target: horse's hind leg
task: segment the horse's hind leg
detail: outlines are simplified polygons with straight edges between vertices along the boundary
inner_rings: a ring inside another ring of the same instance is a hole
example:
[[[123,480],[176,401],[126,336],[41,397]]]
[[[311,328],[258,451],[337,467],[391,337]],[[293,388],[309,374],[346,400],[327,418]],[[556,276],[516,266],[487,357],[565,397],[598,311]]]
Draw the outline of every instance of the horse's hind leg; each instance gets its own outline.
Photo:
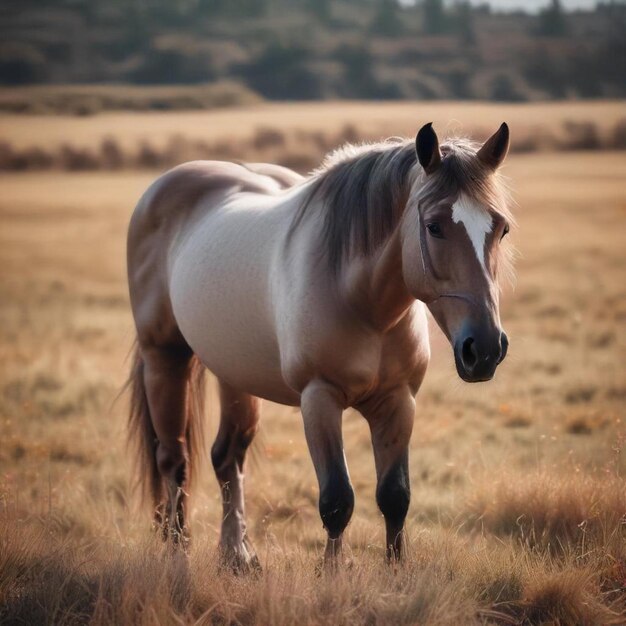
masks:
[[[258,428],[259,414],[259,399],[236,390],[221,381],[219,385],[221,408],[221,416],[219,430],[211,452],[211,456],[216,475],[221,488],[223,504],[223,514],[220,543],[223,560],[236,570],[259,569],[258,559],[246,532],[244,492],[244,463],[246,452]]]
[[[155,450],[156,464],[168,499],[157,508],[155,519],[162,531],[164,540],[171,540],[174,546],[179,545],[186,549],[188,541],[188,535],[185,516],[186,493],[185,489],[189,470],[189,458],[186,438],[188,413],[186,409],[187,399],[187,386],[192,354],[186,344],[166,347],[144,347],[141,352],[144,363],[144,383],[152,424],[156,435]]]

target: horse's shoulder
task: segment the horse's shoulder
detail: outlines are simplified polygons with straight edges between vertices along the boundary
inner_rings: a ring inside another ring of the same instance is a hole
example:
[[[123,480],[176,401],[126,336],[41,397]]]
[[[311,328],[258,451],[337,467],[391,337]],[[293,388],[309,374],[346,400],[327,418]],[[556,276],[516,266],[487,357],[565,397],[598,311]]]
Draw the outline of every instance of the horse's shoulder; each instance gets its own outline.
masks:
[[[430,359],[430,347],[428,325],[425,307],[423,303],[416,301],[407,314],[396,326],[385,335],[382,348],[379,377],[382,386],[390,385],[395,386],[403,378],[410,387],[417,389],[421,383]]]

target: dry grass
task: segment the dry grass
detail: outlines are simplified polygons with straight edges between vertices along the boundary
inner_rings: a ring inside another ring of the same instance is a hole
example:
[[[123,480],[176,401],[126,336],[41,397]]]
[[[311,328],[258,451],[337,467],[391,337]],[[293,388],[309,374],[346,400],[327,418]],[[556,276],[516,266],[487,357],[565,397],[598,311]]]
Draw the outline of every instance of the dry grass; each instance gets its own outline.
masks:
[[[474,494],[469,503],[470,521],[484,532],[506,537],[517,537],[530,548],[538,547],[548,549],[555,553],[570,551],[574,545],[584,551],[585,543],[600,541],[604,543],[610,542],[612,533],[620,543],[624,538],[620,525],[626,522],[626,490],[620,477],[608,472],[602,480],[574,471],[572,475],[567,476],[545,471],[527,475],[522,482],[508,475],[483,485],[481,490]]]
[[[396,135],[412,135],[423,121],[434,120],[440,133],[485,138],[505,119],[515,128],[511,152],[623,150],[626,146],[625,134],[626,122],[621,103],[609,102],[509,105],[478,103],[378,103],[375,107],[365,102],[285,104],[266,104],[219,111],[199,112],[140,113],[136,112],[110,113],[87,118],[38,116],[0,115],[0,171],[46,170],[51,169],[72,171],[138,169],[166,169],[186,160],[203,159],[241,160],[278,163],[302,171],[314,169],[330,149],[347,141],[370,141]],[[119,96],[121,105],[134,95],[128,96],[123,89]],[[86,88],[76,87],[77,94],[87,96]],[[55,92],[43,90],[42,94],[54,99]],[[102,88],[102,97],[108,97],[107,88]],[[156,99],[161,88],[154,88]]]
[[[213,546],[204,539],[197,540],[190,559],[169,553],[159,544],[146,540],[62,540],[50,528],[50,519],[30,521],[27,528],[23,520],[7,517],[3,521],[3,556],[0,560],[0,597],[5,623],[115,623],[360,624],[547,624],[618,624],[624,609],[624,550],[590,542],[584,554],[573,552],[558,561],[542,552],[525,550],[513,542],[495,543],[487,537],[471,538],[433,529],[412,536],[408,563],[395,569],[383,565],[380,554],[371,549],[355,553],[353,563],[334,574],[319,571],[319,555],[302,547],[273,545],[265,551],[264,572],[260,577],[238,578],[220,568]]]
[[[348,530],[350,565],[333,577],[315,574],[323,548],[323,533],[317,512],[315,479],[296,410],[266,403],[261,432],[247,482],[249,527],[266,571],[260,578],[235,578],[217,569],[215,557],[220,511],[216,482],[207,470],[193,499],[193,546],[189,562],[169,557],[152,541],[147,513],[137,511],[129,489],[130,465],[124,446],[125,399],[113,402],[126,374],[126,358],[133,336],[124,277],[124,232],[133,204],[155,174],[126,172],[5,174],[0,181],[0,615],[2,623],[421,624],[613,624],[626,621],[625,455],[623,451],[626,387],[624,322],[626,318],[624,153],[531,153],[511,156],[506,172],[515,182],[519,228],[512,236],[521,252],[516,289],[505,295],[502,318],[511,339],[511,354],[492,383],[470,387],[457,380],[446,339],[433,327],[433,360],[419,398],[411,455],[412,502],[408,520],[411,556],[404,568],[387,568],[382,554],[383,524],[374,502],[375,478],[367,425],[354,412],[347,412],[344,429],[346,450],[357,497],[355,516]],[[209,432],[215,433],[216,392],[209,383]]]
[[[378,141],[381,137],[364,126],[346,125],[335,133],[298,130],[286,133],[276,128],[261,126],[248,138],[237,141],[219,141],[212,143],[178,134],[171,136],[164,145],[159,146],[148,140],[142,140],[135,148],[123,147],[124,143],[113,135],[107,136],[95,148],[81,147],[68,143],[46,149],[36,145],[18,150],[8,142],[0,142],[0,171],[55,170],[73,171],[170,168],[184,161],[208,159],[263,162],[273,162],[304,172],[311,171],[321,162],[325,154],[337,146],[347,142]],[[579,151],[624,150],[626,146],[623,135],[626,122],[624,117],[613,127],[601,133],[596,122],[575,122],[565,121],[560,129],[553,129],[543,126],[535,128],[514,142],[511,148],[511,153],[525,153],[543,151]],[[471,137],[483,135],[485,130],[469,128],[464,132]]]
[[[285,137],[297,139],[299,134],[335,136],[349,125],[366,137],[413,136],[421,124],[432,121],[440,134],[474,134],[478,137],[485,137],[496,129],[503,120],[512,127],[514,144],[532,141],[531,148],[542,147],[542,142],[563,141],[571,131],[583,136],[585,126],[591,124],[603,145],[624,118],[623,101],[601,101],[542,102],[534,103],[492,103],[476,101],[394,101],[383,102],[339,101],[296,103],[267,103],[209,111],[165,112],[108,112],[90,117],[0,114],[0,137],[17,151],[36,146],[50,152],[67,143],[77,149],[96,149],[106,137],[115,137],[123,151],[132,151],[144,142],[161,151],[175,135],[213,145],[224,143],[229,145],[251,140],[263,127],[278,132]],[[624,128],[622,123],[619,135],[623,140]],[[309,150],[309,145],[301,147],[304,154]]]
[[[0,112],[36,115],[49,115],[56,114],[86,116],[93,115],[106,111],[164,111],[210,109],[258,104],[262,98],[243,85],[230,81],[222,81],[216,83],[200,85],[170,86],[144,86],[100,84],[82,85],[36,85],[16,87],[3,87],[0,91]]]

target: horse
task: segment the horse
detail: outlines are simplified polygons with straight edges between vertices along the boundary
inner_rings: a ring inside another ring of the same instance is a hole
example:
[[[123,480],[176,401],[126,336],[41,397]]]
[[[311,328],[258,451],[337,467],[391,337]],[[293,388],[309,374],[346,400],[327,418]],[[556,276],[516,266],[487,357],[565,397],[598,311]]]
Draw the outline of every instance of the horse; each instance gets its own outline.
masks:
[[[451,344],[458,376],[466,382],[490,381],[509,348],[499,315],[500,279],[510,265],[509,246],[501,242],[513,222],[505,186],[498,171],[509,149],[509,129],[505,122],[481,147],[468,139],[450,139],[441,144],[431,124],[423,125],[414,140],[390,139],[379,143],[345,146],[328,155],[319,169],[306,178],[278,165],[196,161],[178,166],[159,177],[140,198],[128,228],[127,253],[130,300],[137,333],[130,380],[132,391],[129,434],[139,447],[140,478],[153,502],[155,522],[167,544],[188,548],[187,499],[192,472],[202,451],[202,374],[208,370],[218,379],[221,414],[218,432],[210,456],[222,492],[223,512],[218,554],[238,571],[261,567],[246,529],[244,495],[244,460],[258,427],[261,398],[300,408],[307,443],[319,486],[319,513],[328,538],[323,561],[336,564],[342,552],[342,535],[351,518],[355,502],[342,442],[342,411],[351,406],[361,413],[370,427],[377,478],[376,500],[386,525],[386,556],[391,562],[405,558],[404,527],[410,500],[409,445],[416,407],[415,398],[425,374],[430,355],[427,314],[428,309]]]

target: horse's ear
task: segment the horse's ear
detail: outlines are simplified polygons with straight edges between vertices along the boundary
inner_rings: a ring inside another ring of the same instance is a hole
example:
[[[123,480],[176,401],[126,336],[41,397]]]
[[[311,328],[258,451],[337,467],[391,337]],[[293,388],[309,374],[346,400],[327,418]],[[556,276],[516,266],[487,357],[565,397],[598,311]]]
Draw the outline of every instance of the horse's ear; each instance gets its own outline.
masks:
[[[416,137],[416,148],[418,160],[427,174],[433,173],[439,166],[441,162],[441,156],[438,139],[436,134],[432,127],[432,123],[427,123],[419,131]]]
[[[484,144],[477,152],[477,158],[494,171],[501,165],[505,158],[509,149],[509,126],[504,121],[500,127]]]

